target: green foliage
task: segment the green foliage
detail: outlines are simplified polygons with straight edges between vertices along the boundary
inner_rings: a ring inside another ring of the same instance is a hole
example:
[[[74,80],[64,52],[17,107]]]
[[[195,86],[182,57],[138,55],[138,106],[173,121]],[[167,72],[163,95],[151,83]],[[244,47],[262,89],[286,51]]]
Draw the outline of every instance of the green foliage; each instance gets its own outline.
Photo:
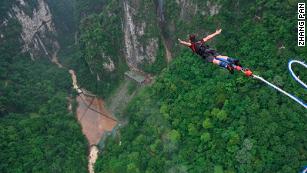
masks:
[[[130,122],[120,132],[120,146],[118,140],[110,139],[96,164],[97,172],[228,172],[292,172],[300,169],[302,165],[306,165],[306,112],[297,104],[259,82],[237,75],[231,76],[224,70],[203,62],[190,53],[182,52],[184,48],[175,43],[178,37],[183,38],[190,33],[195,33],[201,36],[213,31],[218,27],[223,28],[223,33],[210,45],[215,45],[220,53],[235,57],[239,57],[244,65],[287,90],[306,98],[306,92],[290,79],[288,74],[284,73],[289,57],[307,57],[306,49],[296,47],[296,36],[293,32],[293,28],[296,24],[296,0],[280,1],[272,0],[242,1],[238,2],[222,0],[218,1],[221,9],[218,15],[210,16],[207,1],[199,0],[179,4],[174,0],[163,1],[165,18],[160,31],[155,12],[156,4],[151,0],[129,1],[135,9],[136,23],[146,21],[144,36],[139,39],[140,43],[146,45],[149,38],[159,38],[158,56],[154,64],[141,66],[147,72],[157,74],[165,67],[164,49],[161,42],[160,33],[170,40],[173,55],[179,55],[167,69],[163,71],[154,84],[140,93],[130,104],[125,113]],[[56,69],[46,60],[32,62],[27,55],[15,53],[21,50],[19,43],[20,27],[17,21],[9,20],[8,27],[0,27],[0,31],[5,37],[0,42],[0,148],[2,153],[0,157],[0,172],[86,172],[86,142],[76,121],[67,110],[67,94],[70,90],[71,84],[67,71]],[[65,45],[63,61],[77,71],[79,85],[107,98],[119,84],[127,67],[122,52],[123,44],[122,21],[123,12],[122,1],[77,0],[63,1],[47,1],[51,6],[59,33],[60,42]],[[14,2],[0,1],[0,20],[6,18],[7,12]],[[80,23],[78,44],[74,45],[70,28],[75,31],[76,21],[70,19],[74,16]],[[109,57],[114,63],[116,68],[112,73],[103,68],[103,64],[109,62]],[[31,13],[37,1],[31,0],[26,8],[26,13]],[[297,66],[295,70],[304,79],[306,74]],[[64,10],[66,5],[76,3],[76,6]],[[71,20],[64,25],[60,25],[62,20]]]
[[[204,122],[203,120],[203,124],[202,124],[204,128],[208,129],[213,127],[213,125],[210,120],[209,118],[206,118]]]
[[[127,64],[123,50],[125,49],[123,27],[124,26],[123,1],[92,1],[76,0],[76,10],[79,15],[80,24],[79,33],[80,33],[79,46],[78,46],[80,50],[77,59],[78,63],[74,67],[77,71],[80,77],[80,84],[84,87],[93,92],[106,98],[118,87],[121,80],[123,80],[124,72],[128,70]],[[157,40],[158,47],[157,48],[155,60],[153,63],[146,59],[140,64],[134,64],[147,73],[157,74],[166,66],[165,53],[165,49],[162,43],[159,27],[157,24],[156,13],[156,5],[154,1],[146,0],[144,1],[132,2],[128,2],[132,10],[133,22],[137,25],[136,30],[143,33],[137,34],[137,40],[143,50],[147,50],[147,46],[153,41]],[[115,71],[109,71],[103,67],[105,63],[109,64],[111,60],[115,66]],[[101,80],[96,83],[98,76]],[[139,50],[142,54],[146,53]],[[76,59],[71,60],[75,63]]]
[[[75,37],[78,27],[77,28],[78,20],[76,12],[76,0],[64,0],[66,1],[60,0],[48,0],[46,1],[48,4],[53,17],[53,21],[57,30],[57,39],[61,45],[61,49],[65,50],[69,46],[73,44],[74,44],[75,38]]]
[[[130,94],[130,95],[138,88],[138,84],[137,83],[133,81],[129,81],[127,89],[128,89],[128,94]]]
[[[224,173],[223,168],[224,167],[218,165],[214,167],[214,173]]]
[[[155,62],[153,63],[149,63],[147,62],[143,63],[143,67],[141,68],[143,68],[145,72],[153,74],[159,74],[162,70],[162,69],[166,67],[165,49],[164,48],[162,42],[161,44],[161,40],[159,40],[159,46],[158,51]]]
[[[175,130],[171,130],[167,135],[167,138],[172,142],[178,142],[179,139],[180,141],[180,133],[179,132]]]
[[[130,104],[125,112],[129,119],[129,124],[121,129],[120,141],[122,145],[113,140],[108,141],[105,150],[99,158],[96,167],[96,172],[129,172],[126,168],[128,164],[133,169],[142,172],[238,172],[292,172],[299,169],[306,164],[307,158],[305,145],[306,113],[301,106],[259,82],[252,79],[242,77],[242,74],[229,75],[225,70],[204,62],[190,53],[176,50],[179,55],[168,68],[164,70],[153,85],[142,92]],[[180,7],[173,1],[165,1],[167,24],[177,32],[172,31],[172,39],[193,31],[203,32],[206,28],[212,31],[219,25],[223,28],[223,34],[216,39],[216,46],[221,53],[234,57],[238,57],[245,66],[251,67],[254,72],[261,75],[271,81],[275,81],[286,90],[294,91],[303,98],[307,93],[292,81],[288,74],[284,73],[288,59],[295,56],[307,57],[306,51],[296,47],[296,35],[291,31],[295,23],[296,7],[285,2],[275,1],[258,1],[254,3],[247,1],[236,3],[229,1],[220,1],[223,10],[218,15],[205,18],[201,15],[196,16],[187,22],[182,19],[176,19],[180,14]],[[138,160],[130,161],[130,153],[138,153]],[[185,18],[190,19],[191,15],[188,11]],[[286,49],[279,49],[280,45],[285,45]],[[201,4],[200,0],[192,3]],[[116,169],[111,165],[116,165]]]
[[[12,5],[13,4],[12,1],[5,0],[1,0],[3,1],[0,1],[0,21],[4,21],[2,20],[7,16],[7,12]]]
[[[0,156],[0,172],[86,172],[86,168],[87,162],[86,158],[87,152],[87,143],[81,132],[81,128],[76,121],[72,114],[67,111],[67,93],[71,87],[71,82],[69,74],[65,70],[61,70],[44,60],[33,62],[27,57],[18,56],[13,62],[9,64],[8,69],[12,70],[5,79],[0,81],[0,88],[1,92],[0,99],[1,106],[0,129],[0,148],[2,153]]]
[[[105,98],[116,89],[119,84],[119,81],[123,79],[124,75],[123,75],[127,68],[125,61],[122,57],[121,50],[123,46],[122,40],[123,38],[123,34],[121,28],[121,5],[116,1],[111,1],[101,7],[104,9],[98,14],[92,14],[82,18],[80,26],[80,41],[79,45],[80,49],[79,62],[76,66],[76,70],[81,76],[79,81],[81,85],[102,96]],[[104,67],[104,64],[109,64],[113,62],[115,67],[114,71],[110,71]],[[100,80],[96,81],[98,77]]]
[[[205,64],[199,59],[187,53],[175,60],[167,70],[163,73],[152,87],[145,90],[130,105],[126,113],[130,118],[129,124],[121,130],[121,137],[122,145],[108,143],[101,160],[97,162],[97,172],[107,172],[113,169],[109,160],[114,160],[121,165],[128,164],[128,153],[138,152],[140,159],[133,165],[139,165],[138,169],[142,172],[150,171],[153,167],[157,172],[167,172],[168,168],[174,167],[178,163],[188,163],[190,172],[197,172],[201,170],[206,172],[221,171],[213,165],[217,164],[224,168],[224,172],[263,172],[263,170],[270,172],[278,172],[285,164],[293,170],[299,169],[306,161],[306,156],[299,154],[304,144],[304,122],[306,118],[303,109],[298,105],[278,94],[274,93],[264,86],[250,79],[245,79],[245,84],[226,91],[227,86],[234,86],[241,75],[230,76],[222,69],[215,69],[209,64]],[[244,91],[244,98],[232,91],[235,89],[240,91],[246,87],[252,87],[257,85],[257,90]],[[227,95],[227,100],[221,105],[215,101],[215,96],[221,93]],[[278,103],[278,99],[283,99],[282,104]],[[159,108],[151,107],[157,104]],[[267,93],[272,93],[268,98]],[[291,104],[291,110],[287,108]],[[288,150],[292,151],[284,154]]]
[[[210,133],[206,132],[201,135],[201,140],[204,142],[209,142],[211,138],[211,137]]]
[[[1,163],[0,164],[0,171],[4,173],[7,172],[80,172],[86,172],[87,159],[86,158],[86,142],[83,136],[80,132],[80,128],[72,115],[64,114],[65,110],[55,112],[46,114],[41,113],[30,116],[26,114],[12,114],[0,119],[0,139],[1,141],[0,146],[2,154],[0,156]],[[54,104],[54,102],[50,102],[50,104]]]
[[[87,143],[81,131],[81,128],[72,113],[67,110],[68,94],[71,90],[71,81],[69,73],[64,69],[59,69],[47,59],[39,59],[35,61],[31,60],[29,55],[21,52],[20,36],[21,28],[18,22],[14,19],[10,19],[7,26],[0,28],[0,31],[5,37],[0,39],[0,142],[0,172],[70,172],[87,172]]]
[[[76,16],[78,19],[79,22],[83,17],[85,17],[90,14],[97,13],[99,13],[101,10],[105,2],[106,1],[94,0],[75,0],[76,4]]]

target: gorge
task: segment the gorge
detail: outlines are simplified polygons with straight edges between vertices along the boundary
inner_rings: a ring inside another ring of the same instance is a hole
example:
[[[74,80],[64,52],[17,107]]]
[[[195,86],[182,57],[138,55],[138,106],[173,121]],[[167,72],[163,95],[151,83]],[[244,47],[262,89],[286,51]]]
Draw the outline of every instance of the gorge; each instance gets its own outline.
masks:
[[[301,98],[306,98],[306,91],[290,81],[288,74],[283,73],[289,57],[298,57],[301,61],[306,60],[306,50],[296,46],[296,36],[293,32],[296,26],[296,1],[252,0],[221,1],[203,0],[190,1],[186,0],[101,0],[1,0],[0,6],[0,172],[97,172],[135,173],[142,172],[150,173],[161,172],[212,172],[216,173],[251,172],[296,172],[306,164],[306,111],[262,84],[238,74],[230,75],[226,70],[205,62],[186,48],[178,44],[177,38],[186,40],[189,34],[196,34],[199,39],[220,28],[224,29],[221,34],[207,43],[221,54],[240,59],[243,64],[283,88],[294,91]],[[306,71],[300,67],[294,66],[293,71],[300,76],[302,81],[306,81]]]

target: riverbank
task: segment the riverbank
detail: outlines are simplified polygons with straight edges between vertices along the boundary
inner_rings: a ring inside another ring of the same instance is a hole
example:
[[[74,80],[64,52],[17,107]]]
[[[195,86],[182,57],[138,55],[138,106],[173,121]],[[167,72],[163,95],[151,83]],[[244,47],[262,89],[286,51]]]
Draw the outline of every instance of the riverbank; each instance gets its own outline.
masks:
[[[70,75],[71,73],[72,83],[73,87],[79,94],[76,99],[78,103],[76,114],[78,120],[82,127],[82,131],[88,141],[90,147],[88,159],[89,159],[88,169],[90,173],[94,173],[94,166],[97,159],[99,151],[97,147],[98,144],[105,133],[112,130],[117,125],[117,121],[112,115],[105,107],[104,101],[89,93],[82,89],[78,87],[77,76],[73,70],[69,70]]]

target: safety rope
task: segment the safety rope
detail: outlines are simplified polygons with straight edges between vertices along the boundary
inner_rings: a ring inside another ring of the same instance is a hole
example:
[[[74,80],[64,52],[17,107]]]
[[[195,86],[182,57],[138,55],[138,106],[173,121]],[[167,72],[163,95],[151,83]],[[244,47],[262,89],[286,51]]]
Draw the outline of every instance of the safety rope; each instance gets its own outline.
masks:
[[[259,76],[253,74],[252,77],[261,81],[272,87],[285,95],[289,97],[301,105],[305,108],[307,109],[307,104],[302,100],[294,96],[283,90],[275,85],[271,83]],[[306,68],[307,68],[307,65],[300,61],[294,60],[290,60],[288,64],[288,68],[293,78],[304,87],[307,89],[307,85],[298,78],[294,73],[291,67],[292,64],[294,63],[298,63],[302,65]]]
[[[88,103],[87,102],[85,99],[85,98],[82,97],[83,93],[78,95],[80,96],[80,97],[82,101],[85,105],[88,105],[87,106],[87,108],[84,113],[80,119],[81,121],[82,119],[85,115],[85,113],[89,110],[91,110],[99,114],[99,115],[114,121],[116,122],[119,120],[115,120],[117,119],[111,117],[106,114],[99,111],[91,107],[93,103],[94,100],[98,98],[94,97],[93,97],[90,103],[91,104],[86,104]],[[84,96],[86,96],[85,94]]]
[[[292,69],[292,65],[293,63],[297,63],[305,67],[306,68],[307,68],[307,64],[306,64],[303,62],[296,60],[290,60],[288,64],[288,68],[290,72],[290,73],[294,79],[295,80],[300,84],[306,89],[307,89],[307,85],[296,76]]]
[[[79,120],[81,121],[84,117],[85,116],[87,111],[90,110],[91,110],[99,114],[99,115],[114,121],[117,122],[118,122],[118,120],[109,116],[108,115],[97,110],[91,107],[95,99],[98,99],[96,95],[93,95],[89,93],[85,90],[81,89],[77,84],[74,85],[73,83],[73,88],[76,90],[78,95],[82,101],[87,107],[84,112],[82,116],[81,116]],[[92,98],[90,103],[89,105],[85,98],[84,98],[81,96],[88,97]],[[69,70],[69,72],[71,75],[75,75],[73,70]],[[96,80],[96,94],[98,90],[98,84]]]

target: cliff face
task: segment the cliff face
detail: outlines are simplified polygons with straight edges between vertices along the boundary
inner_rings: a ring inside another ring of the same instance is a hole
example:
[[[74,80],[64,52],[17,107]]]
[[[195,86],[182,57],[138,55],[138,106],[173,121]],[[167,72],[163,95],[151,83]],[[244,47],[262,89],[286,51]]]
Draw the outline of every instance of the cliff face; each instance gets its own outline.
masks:
[[[33,9],[32,14],[29,15],[24,12],[22,8],[26,6],[26,2],[19,0],[19,4],[13,5],[13,13],[12,15],[16,17],[22,26],[22,30],[21,37],[24,43],[24,51],[28,51],[33,59],[36,56],[41,52],[48,56],[50,51],[52,51],[54,37],[53,34],[57,34],[52,20],[52,15],[49,8],[48,4],[43,0],[37,0],[37,6]]]
[[[21,26],[21,30],[20,36],[23,47],[23,52],[28,52],[33,60],[38,57],[43,56],[47,56],[51,58],[50,56],[57,49],[57,45],[55,45],[56,30],[53,21],[53,17],[49,7],[45,0],[38,0],[33,3],[29,3],[23,0],[19,0],[16,2],[11,2],[11,8],[7,11],[7,15],[3,22],[4,28],[6,23],[10,20],[17,20]]]
[[[38,0],[32,1],[18,0],[11,3],[10,7],[7,11],[7,15],[0,23],[0,27],[4,27],[9,20],[17,20],[21,27],[20,39],[22,43],[23,52],[28,52],[31,56],[33,60],[40,57],[48,57],[53,62],[57,63],[56,54],[60,47],[68,47],[72,44],[71,40],[75,40],[75,47],[79,47],[73,51],[78,52],[78,56],[86,62],[86,67],[81,68],[88,68],[91,74],[105,85],[101,88],[110,88],[105,92],[110,92],[123,77],[124,72],[130,69],[153,74],[157,74],[171,61],[172,57],[177,55],[183,48],[177,44],[177,38],[183,38],[190,33],[205,34],[210,30],[214,29],[209,27],[216,24],[209,18],[218,14],[222,6],[213,1],[207,1],[167,0],[144,1],[136,0],[120,0],[97,2],[89,2],[85,0],[69,0],[65,1],[53,0]],[[73,28],[74,22],[74,18],[78,18],[79,28]],[[0,31],[0,39],[5,38],[5,34]],[[67,38],[63,39],[68,41],[62,41],[65,34]],[[75,34],[75,30],[79,30],[78,34]]]
[[[158,27],[151,24],[154,24],[155,18],[152,18],[148,20],[142,18],[142,11],[140,11],[141,7],[141,2],[134,1],[135,4],[129,2],[126,0],[123,1],[124,15],[124,34],[125,52],[126,62],[130,68],[138,68],[141,63],[147,63],[151,64],[155,62],[157,54],[159,37],[158,33],[152,33],[148,34],[148,30],[152,29],[157,31]],[[149,8],[154,8],[153,4],[148,4]]]
[[[218,22],[211,20],[214,16],[219,14],[221,7],[217,2],[197,0],[196,1],[178,0],[157,0],[151,1],[129,0],[120,0],[97,2],[89,2],[85,0],[77,0],[77,6],[82,6],[77,9],[77,13],[80,17],[79,38],[79,46],[81,53],[81,58],[85,60],[92,75],[101,81],[100,85],[110,93],[116,86],[124,76],[124,72],[128,70],[134,70],[152,74],[158,74],[171,61],[174,56],[178,55],[183,48],[177,44],[177,38],[186,39],[187,34],[194,33],[204,35],[215,30],[212,26],[219,27]]]
[[[172,53],[176,53],[175,46],[176,38],[177,32],[187,32],[183,29],[192,23],[196,18],[200,16],[204,18],[218,14],[221,7],[216,2],[208,1],[203,2],[201,1],[192,2],[184,0],[177,0],[167,1],[161,0],[151,1],[125,0],[120,2],[118,2],[122,12],[120,24],[122,28],[123,37],[118,44],[118,45],[122,45],[120,42],[124,42],[123,49],[124,47],[123,54],[126,60],[127,65],[131,68],[143,69],[144,66],[154,64],[158,58],[162,58],[162,62],[165,63],[171,59]],[[110,11],[105,18],[115,12],[110,9]],[[108,4],[104,5],[108,7]]]
[[[91,66],[93,59],[102,61],[99,68],[107,72],[112,72],[117,68],[119,59],[124,57],[126,63],[130,69],[138,69],[150,72],[155,70],[148,70],[152,66],[162,66],[171,60],[172,55],[177,53],[176,39],[184,33],[186,34],[190,31],[198,30],[198,28],[192,29],[190,26],[199,16],[203,18],[213,16],[219,13],[221,6],[217,3],[213,1],[201,1],[173,0],[168,1],[160,0],[150,1],[129,0],[117,1],[115,9],[114,2],[101,2],[100,5],[95,4],[95,10],[105,19],[99,23],[113,25],[121,29],[120,31],[112,28],[114,31],[121,32],[114,36],[105,35],[105,37],[111,37],[114,47],[119,53],[116,53],[104,50],[99,53],[101,55],[91,58],[86,59]],[[21,38],[23,42],[23,51],[30,53],[32,59],[43,55],[51,57],[54,52],[58,50],[58,44],[55,44],[57,35],[54,18],[49,6],[47,0],[38,0],[31,2],[20,0],[15,1],[17,2],[12,2],[11,9],[7,11],[8,16],[3,20],[1,26],[5,25],[8,20],[14,18],[18,20],[22,27]],[[119,19],[110,24],[107,20],[115,15],[119,15]],[[83,0],[79,0],[74,3],[70,1],[69,5],[82,5]],[[108,26],[100,26],[101,32],[109,32]],[[89,14],[82,19],[90,16],[92,12],[87,12],[79,11],[79,15],[83,14]],[[85,41],[93,41],[100,36],[96,35]],[[106,44],[110,45],[110,41],[106,38]],[[91,2],[86,2],[87,6],[91,6]],[[98,53],[103,48],[97,48]],[[6,36],[1,33],[0,38]],[[65,23],[63,21],[57,23]]]
[[[123,17],[124,49],[125,49],[124,53],[127,63],[130,68],[136,68],[143,69],[142,67],[154,64],[158,58],[162,58],[162,62],[166,63],[171,60],[172,54],[176,54],[176,49],[179,48],[175,45],[178,33],[183,33],[187,34],[191,30],[188,25],[192,26],[195,20],[199,20],[199,16],[204,18],[216,15],[219,13],[221,6],[217,3],[213,1],[199,1],[173,0],[169,1],[159,0],[153,1],[123,0]],[[194,28],[194,32],[199,28]]]

